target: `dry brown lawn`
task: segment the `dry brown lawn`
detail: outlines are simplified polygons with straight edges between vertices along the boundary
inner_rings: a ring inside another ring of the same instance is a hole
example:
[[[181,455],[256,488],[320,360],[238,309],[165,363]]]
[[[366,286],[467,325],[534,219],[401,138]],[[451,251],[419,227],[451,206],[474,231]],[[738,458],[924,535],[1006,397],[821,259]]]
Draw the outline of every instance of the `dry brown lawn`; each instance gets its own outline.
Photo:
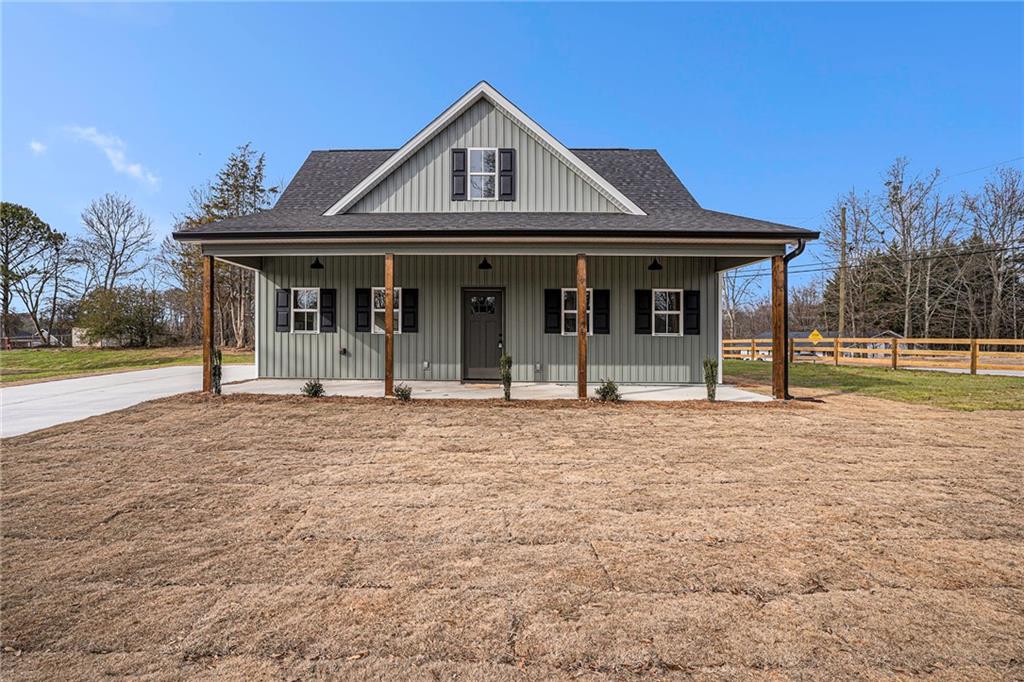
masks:
[[[826,396],[823,403],[786,406],[515,406],[237,397],[207,400],[193,396],[165,400],[8,440],[2,445],[2,668],[5,679],[96,678],[109,675],[151,679],[246,678],[517,679],[654,676],[706,678],[876,678],[1003,679],[1024,677],[1024,415],[1012,412],[960,413],[858,397]]]

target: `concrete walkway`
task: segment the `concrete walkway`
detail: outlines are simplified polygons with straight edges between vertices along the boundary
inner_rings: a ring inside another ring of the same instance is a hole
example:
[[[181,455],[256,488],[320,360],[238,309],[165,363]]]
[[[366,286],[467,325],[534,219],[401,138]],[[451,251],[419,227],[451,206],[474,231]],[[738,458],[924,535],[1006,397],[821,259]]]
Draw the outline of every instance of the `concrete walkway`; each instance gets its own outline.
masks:
[[[407,381],[414,399],[497,399],[502,397],[502,388],[496,384],[467,384],[451,381]],[[702,385],[619,385],[624,400],[680,401],[682,400],[706,400],[706,388]],[[223,386],[224,394],[241,393],[287,395],[298,395],[305,381],[289,379],[260,379]],[[533,400],[576,399],[576,384],[530,383],[515,383],[512,389],[513,399]],[[323,380],[323,384],[328,395],[356,397],[380,397],[384,394],[382,381]],[[742,390],[730,385],[720,385],[716,393],[719,400],[754,402],[772,400],[769,396]],[[593,396],[593,386],[589,392]]]
[[[44,382],[0,389],[0,437],[8,437],[129,407],[144,401],[200,390],[202,382],[202,368],[198,366],[176,366]],[[224,381],[240,381],[255,376],[255,367],[251,365],[224,365]]]

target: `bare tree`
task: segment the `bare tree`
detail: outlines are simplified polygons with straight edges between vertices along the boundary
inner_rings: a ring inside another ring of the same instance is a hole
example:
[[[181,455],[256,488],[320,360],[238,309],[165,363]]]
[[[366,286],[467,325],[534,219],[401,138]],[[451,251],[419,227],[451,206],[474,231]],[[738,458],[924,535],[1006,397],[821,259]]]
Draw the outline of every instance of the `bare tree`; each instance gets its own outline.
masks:
[[[987,335],[992,338],[999,338],[1007,312],[1007,290],[1011,288],[1016,291],[1015,277],[1019,277],[1019,250],[1024,249],[1024,178],[1018,168],[1006,167],[998,170],[994,176],[987,179],[979,196],[964,195],[963,201],[964,209],[972,224],[975,239],[979,246],[973,254],[988,272],[991,288],[988,299]],[[1017,330],[1014,323],[1014,335]]]
[[[26,310],[40,339],[48,345],[52,342],[51,335],[58,305],[63,295],[68,290],[69,270],[77,264],[69,255],[69,242],[63,233],[53,232],[45,241],[44,248],[28,265],[23,276],[14,282],[13,286]],[[50,312],[48,320],[43,320],[43,313],[47,308]]]
[[[725,271],[722,281],[723,285],[722,294],[722,304],[728,338],[736,338],[737,323],[739,314],[750,305],[756,285],[755,271],[744,272],[744,268]]]
[[[954,296],[958,284],[956,277],[937,277],[937,272],[941,272],[943,267],[948,265],[953,256],[954,243],[953,239],[958,225],[954,199],[950,197],[943,197],[935,193],[927,200],[923,215],[924,220],[921,247],[918,251],[918,257],[921,262],[923,335],[930,337],[932,320],[938,312],[945,310]]]
[[[840,263],[841,241],[840,216],[842,206],[847,208],[847,228],[846,241],[847,257],[845,315],[852,336],[860,336],[868,325],[869,309],[869,294],[872,284],[870,270],[864,267],[877,253],[880,245],[878,232],[874,225],[876,200],[868,193],[858,193],[853,189],[838,197],[828,212],[822,236],[826,252],[833,263]]]
[[[921,279],[917,275],[920,250],[925,242],[929,229],[927,216],[928,206],[940,174],[938,168],[927,176],[907,179],[908,160],[899,157],[887,172],[885,182],[887,193],[881,204],[876,229],[891,254],[898,260],[899,266],[892,275],[901,292],[903,321],[902,333],[906,336],[912,335],[914,301],[921,287]]]
[[[108,290],[115,288],[119,283],[141,271],[146,265],[139,260],[151,247],[153,239],[151,219],[143,213],[128,199],[119,195],[109,193],[93,201],[82,214],[82,222],[88,235],[76,245],[87,270],[86,290],[96,287]]]

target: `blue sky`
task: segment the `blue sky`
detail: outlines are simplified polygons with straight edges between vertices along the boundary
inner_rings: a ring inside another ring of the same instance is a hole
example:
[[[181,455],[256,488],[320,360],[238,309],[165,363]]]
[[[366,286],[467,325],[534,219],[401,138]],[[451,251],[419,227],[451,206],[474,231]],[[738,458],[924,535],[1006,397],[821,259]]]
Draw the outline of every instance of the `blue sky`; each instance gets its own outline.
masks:
[[[76,233],[82,207],[107,190],[128,194],[150,215],[162,237],[186,205],[189,188],[212,176],[235,146],[248,140],[267,155],[270,179],[287,183],[311,148],[397,147],[472,85],[485,78],[568,146],[657,147],[704,207],[816,228],[837,194],[851,187],[874,188],[895,156],[908,156],[919,171],[939,166],[951,177],[942,187],[951,192],[979,187],[986,172],[965,172],[1024,155],[1024,4],[1012,4],[448,4],[444,5],[254,4],[25,5],[2,4],[2,197],[31,207],[55,228]]]

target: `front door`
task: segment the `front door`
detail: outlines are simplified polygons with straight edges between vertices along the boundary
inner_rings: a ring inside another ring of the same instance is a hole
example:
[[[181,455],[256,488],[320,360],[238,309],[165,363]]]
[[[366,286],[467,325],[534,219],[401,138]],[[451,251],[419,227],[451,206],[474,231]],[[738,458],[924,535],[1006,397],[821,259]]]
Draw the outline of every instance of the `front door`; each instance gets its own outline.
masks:
[[[499,380],[499,358],[502,352],[503,336],[503,291],[496,289],[471,289],[463,291],[463,379],[468,380]]]

